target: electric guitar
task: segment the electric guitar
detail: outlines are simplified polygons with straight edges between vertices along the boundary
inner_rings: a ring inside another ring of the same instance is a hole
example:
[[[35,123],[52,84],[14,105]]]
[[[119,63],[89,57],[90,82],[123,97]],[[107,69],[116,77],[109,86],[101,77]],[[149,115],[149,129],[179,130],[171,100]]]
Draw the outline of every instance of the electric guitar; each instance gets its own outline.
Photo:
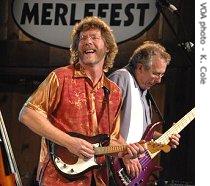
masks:
[[[161,169],[161,168],[156,166],[153,160],[156,155],[162,150],[166,153],[170,151],[170,146],[165,144],[170,143],[169,137],[173,134],[177,134],[189,124],[195,117],[195,108],[194,108],[189,112],[182,118],[163,134],[157,139],[156,138],[155,143],[160,144],[164,144],[167,146],[164,146],[168,148],[148,148],[145,153],[145,156],[141,158],[138,158],[140,163],[142,167],[142,171],[138,177],[131,177],[127,174],[126,169],[123,163],[121,158],[118,158],[112,157],[110,167],[111,169],[117,186],[138,186],[138,185],[142,186],[146,186],[150,175],[154,171]],[[154,132],[154,130],[159,124],[160,126],[160,122],[159,122],[149,126],[148,127],[143,136],[144,141],[151,140]]]
[[[101,160],[103,160],[104,156],[102,155],[106,155],[125,151],[127,150],[127,145],[113,146],[104,146],[109,144],[109,139],[108,135],[104,134],[100,134],[95,136],[90,137],[77,133],[70,132],[72,133],[69,133],[70,136],[80,138],[85,140],[93,144],[94,146],[95,155],[91,158],[89,159],[85,159],[85,160],[71,153],[65,148],[54,143],[50,141],[47,141],[51,158],[54,165],[57,170],[66,178],[70,180],[75,180],[82,176],[91,169],[98,168],[103,165]],[[150,141],[146,142],[141,140],[139,143],[144,145],[151,151],[156,151],[162,149],[163,151],[167,151],[169,146],[165,145],[159,144],[153,141]]]

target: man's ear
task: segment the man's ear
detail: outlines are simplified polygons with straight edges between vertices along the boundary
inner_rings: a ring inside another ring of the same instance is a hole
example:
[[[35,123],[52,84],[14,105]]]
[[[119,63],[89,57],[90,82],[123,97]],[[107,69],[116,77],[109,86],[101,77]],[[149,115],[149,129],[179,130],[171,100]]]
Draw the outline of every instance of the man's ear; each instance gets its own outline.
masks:
[[[138,63],[137,66],[137,70],[139,70],[141,72],[143,68],[143,65],[140,63]]]

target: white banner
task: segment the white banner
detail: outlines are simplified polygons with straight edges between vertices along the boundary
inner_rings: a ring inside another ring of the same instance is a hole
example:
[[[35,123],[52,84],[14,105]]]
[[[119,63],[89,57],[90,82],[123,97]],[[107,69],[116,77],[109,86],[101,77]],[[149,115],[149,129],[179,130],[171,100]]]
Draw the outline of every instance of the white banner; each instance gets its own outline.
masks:
[[[28,36],[43,42],[56,46],[64,48],[69,48],[70,44],[70,32],[74,24],[78,21],[87,16],[98,16],[105,20],[111,27],[115,36],[117,43],[121,43],[133,38],[141,35],[153,25],[158,17],[158,11],[156,7],[155,0],[136,0],[132,1],[128,0],[117,0],[113,1],[95,0],[83,1],[85,0],[36,0],[38,1],[30,0],[14,0],[12,4],[12,11],[14,20],[20,29]]]

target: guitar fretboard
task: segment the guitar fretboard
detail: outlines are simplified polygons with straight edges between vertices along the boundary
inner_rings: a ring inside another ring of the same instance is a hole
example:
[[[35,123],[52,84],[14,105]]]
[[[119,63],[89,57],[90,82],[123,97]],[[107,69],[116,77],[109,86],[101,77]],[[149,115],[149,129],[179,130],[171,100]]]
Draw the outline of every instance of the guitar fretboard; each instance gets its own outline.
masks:
[[[175,124],[161,136],[156,140],[154,140],[158,143],[165,143],[165,144],[169,143],[169,137],[173,134],[177,134],[185,128],[195,117],[194,108],[183,117]]]
[[[169,137],[173,134],[177,134],[185,128],[195,117],[195,108],[194,108],[189,112],[176,123],[169,129],[156,140],[155,141],[155,142],[163,144],[168,144],[169,142]],[[160,151],[157,152],[152,154],[152,152],[150,155],[152,159],[157,155]]]
[[[96,147],[94,148],[95,154],[96,155],[103,155],[110,154],[114,153],[121,152],[125,151],[127,149],[127,145],[123,145],[119,146],[115,146],[101,147]]]

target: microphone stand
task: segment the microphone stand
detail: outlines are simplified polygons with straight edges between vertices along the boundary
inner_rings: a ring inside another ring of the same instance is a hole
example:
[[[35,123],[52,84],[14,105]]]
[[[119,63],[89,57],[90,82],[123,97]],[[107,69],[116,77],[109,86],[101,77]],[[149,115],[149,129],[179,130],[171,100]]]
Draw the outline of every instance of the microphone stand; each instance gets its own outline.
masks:
[[[164,6],[157,0],[156,2],[156,6],[158,10],[159,10],[163,17],[166,21],[168,25],[178,42],[179,45],[180,43],[181,48],[186,56],[189,64],[190,66],[191,68],[192,66],[192,61],[191,57],[186,49],[187,45],[186,47],[184,43],[183,45],[179,38],[175,30],[167,17],[164,12],[162,7]],[[183,22],[182,23],[180,15],[178,11],[174,11],[173,13],[178,17],[181,27],[181,28],[183,31],[184,39],[186,39],[186,31],[184,27]],[[187,44],[190,48],[191,47],[189,42],[187,42]]]

